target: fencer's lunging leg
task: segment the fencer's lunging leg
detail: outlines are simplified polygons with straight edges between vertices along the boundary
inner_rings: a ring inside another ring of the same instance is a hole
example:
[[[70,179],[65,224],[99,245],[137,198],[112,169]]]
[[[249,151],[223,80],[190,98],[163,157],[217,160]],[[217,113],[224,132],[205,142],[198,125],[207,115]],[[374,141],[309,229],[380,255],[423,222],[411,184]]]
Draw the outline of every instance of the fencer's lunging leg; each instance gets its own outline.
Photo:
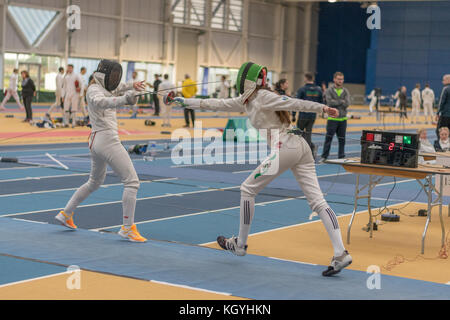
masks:
[[[299,163],[292,168],[292,171],[295,177],[307,199],[308,203],[312,210],[318,214],[331,240],[334,250],[334,254],[336,257],[342,255],[345,250],[340,229],[338,220],[335,213],[329,206],[324,198],[317,178],[315,165],[311,153],[302,152],[303,156]]]
[[[68,214],[72,214],[79,205],[92,193],[98,189],[103,183],[106,176],[107,165],[105,161],[93,153],[91,153],[92,160],[91,169],[91,173],[88,182],[81,186],[75,193],[65,207],[64,212]]]
[[[239,234],[237,243],[239,247],[243,247],[247,244],[248,236],[250,231],[250,227],[254,216],[255,208],[255,197],[247,196],[241,193],[240,216],[240,223]]]

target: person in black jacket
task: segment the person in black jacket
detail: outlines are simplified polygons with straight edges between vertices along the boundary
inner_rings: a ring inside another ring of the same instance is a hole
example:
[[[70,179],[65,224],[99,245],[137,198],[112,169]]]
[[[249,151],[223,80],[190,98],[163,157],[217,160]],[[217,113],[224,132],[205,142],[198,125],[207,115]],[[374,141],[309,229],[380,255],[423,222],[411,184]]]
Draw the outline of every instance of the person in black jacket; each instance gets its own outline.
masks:
[[[26,119],[22,122],[30,122],[33,120],[32,111],[32,101],[34,96],[36,96],[36,89],[35,85],[33,81],[30,77],[28,72],[26,71],[22,71],[21,74],[23,80],[22,83],[22,96],[23,102],[26,112]]]
[[[157,93],[156,93],[152,95],[155,109],[154,116],[159,116],[160,112],[160,106],[159,99]],[[159,79],[160,75],[156,74],[154,75],[155,79],[155,80],[152,86],[152,87],[154,90],[154,92],[158,92],[159,88],[159,84],[160,85],[162,81]]]
[[[299,99],[317,102],[323,104],[323,93],[321,88],[314,83],[314,75],[311,73],[305,73],[305,85],[298,90],[297,94],[297,98]],[[316,158],[317,151],[316,147],[312,142],[311,136],[314,123],[315,123],[317,114],[316,113],[300,112],[297,124],[297,127],[304,132],[303,136],[308,143],[310,147],[313,154],[314,158]]]
[[[439,102],[438,112],[436,116],[436,120],[438,123],[436,130],[436,134],[439,135],[439,129],[443,127],[450,128],[450,74],[448,74],[443,77],[443,82],[444,87],[441,94]]]

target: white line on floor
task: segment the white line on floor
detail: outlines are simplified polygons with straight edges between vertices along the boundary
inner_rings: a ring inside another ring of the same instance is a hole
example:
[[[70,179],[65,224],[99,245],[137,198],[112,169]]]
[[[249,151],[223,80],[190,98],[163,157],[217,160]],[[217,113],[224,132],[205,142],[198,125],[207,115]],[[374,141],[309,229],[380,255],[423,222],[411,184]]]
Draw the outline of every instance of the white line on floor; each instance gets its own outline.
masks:
[[[191,286],[176,284],[167,282],[152,280],[150,280],[150,282],[158,284],[166,285],[183,288],[199,291],[217,294],[222,295],[231,296],[232,294],[230,293],[214,291]]]
[[[0,285],[0,288],[21,284],[38,280],[54,277],[62,275],[67,274],[67,272],[59,272],[61,273],[57,273],[49,275],[33,278],[25,280],[14,282],[6,284]]]
[[[165,198],[175,196],[187,195],[192,194],[204,193],[216,191],[233,189],[240,188],[240,186],[234,186],[232,187],[228,187],[217,189],[218,188],[213,189],[201,190],[187,192],[179,193],[168,195],[161,195],[149,197],[142,198],[138,198],[137,201],[140,201],[154,199]],[[26,212],[1,215],[0,217],[10,217],[15,216],[26,215],[50,211],[57,211],[65,209],[63,208],[52,208],[48,209]],[[97,203],[85,205],[81,205],[77,208],[92,207],[104,205],[122,203],[122,200],[118,201],[113,201]]]

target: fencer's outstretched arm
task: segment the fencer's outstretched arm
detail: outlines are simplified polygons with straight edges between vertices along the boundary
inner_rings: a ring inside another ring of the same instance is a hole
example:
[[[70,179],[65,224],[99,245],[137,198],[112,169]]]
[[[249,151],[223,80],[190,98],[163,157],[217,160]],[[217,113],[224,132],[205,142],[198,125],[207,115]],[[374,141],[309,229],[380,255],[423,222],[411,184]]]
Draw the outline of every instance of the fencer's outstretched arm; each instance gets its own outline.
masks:
[[[215,111],[238,112],[245,112],[244,106],[241,102],[241,98],[231,98],[227,99],[184,99],[184,103],[188,109],[193,109],[208,110]]]
[[[113,95],[118,96],[123,95],[126,91],[133,90],[133,85],[135,84],[131,82],[129,83],[123,83],[121,82],[117,88],[113,91],[112,92]]]
[[[113,109],[121,107],[128,104],[132,106],[136,99],[134,91],[130,90],[126,91],[125,95],[119,96],[107,97],[104,92],[104,89],[99,85],[94,84],[89,87],[87,93],[88,101],[91,102],[93,107],[103,109]]]
[[[323,111],[327,106],[323,104],[311,101],[303,100],[289,97],[285,96],[280,96],[272,92],[265,90],[261,91],[256,99],[262,99],[260,104],[262,109],[268,109],[276,111],[301,111],[306,112],[319,113]]]

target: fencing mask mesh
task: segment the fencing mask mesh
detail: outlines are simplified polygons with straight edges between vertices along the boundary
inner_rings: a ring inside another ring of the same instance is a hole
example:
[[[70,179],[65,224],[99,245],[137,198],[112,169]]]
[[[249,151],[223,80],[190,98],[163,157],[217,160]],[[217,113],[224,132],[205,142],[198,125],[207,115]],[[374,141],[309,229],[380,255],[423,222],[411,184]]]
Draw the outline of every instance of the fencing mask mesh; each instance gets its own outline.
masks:
[[[106,60],[102,60],[99,65],[97,71],[99,73],[105,74],[104,75],[104,86],[106,90],[110,91],[110,92],[115,90],[119,85],[122,77],[122,71],[123,73],[122,67],[120,64],[114,61]]]

